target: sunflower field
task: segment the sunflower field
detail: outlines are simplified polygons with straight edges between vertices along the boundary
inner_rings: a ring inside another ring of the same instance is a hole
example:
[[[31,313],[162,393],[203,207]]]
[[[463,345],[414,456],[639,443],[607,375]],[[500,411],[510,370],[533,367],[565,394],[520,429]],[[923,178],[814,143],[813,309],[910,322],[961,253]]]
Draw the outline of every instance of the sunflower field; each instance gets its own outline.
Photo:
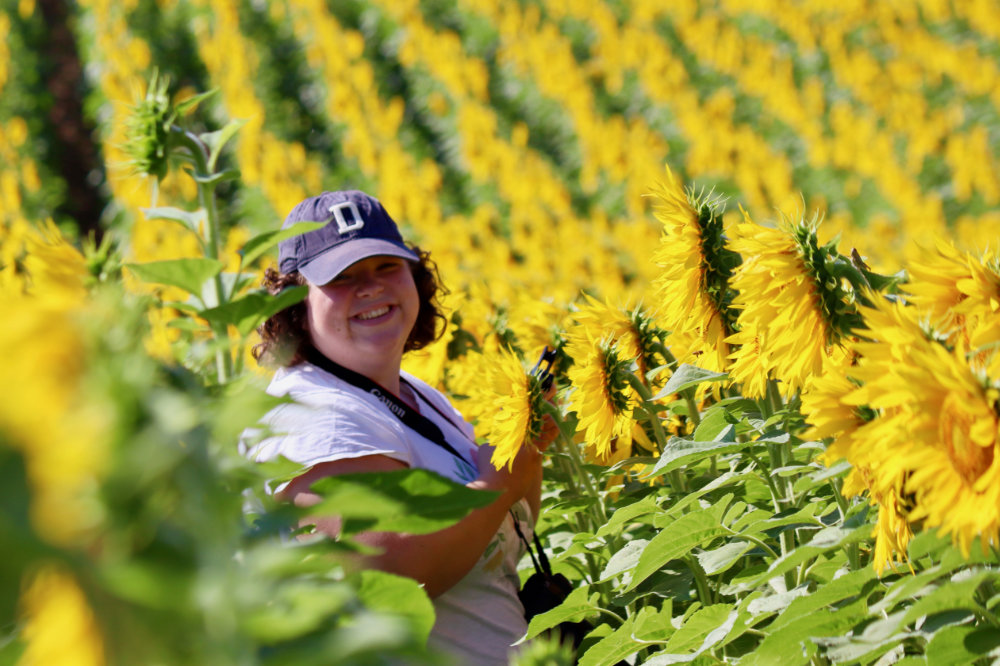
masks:
[[[562,433],[547,455],[539,534],[554,569],[574,584],[563,604],[532,619],[516,664],[987,664],[1000,662],[1000,6],[992,0],[595,0],[5,0],[0,7],[0,390],[0,663],[14,666],[428,664],[449,663],[425,647],[434,607],[410,579],[351,567],[356,533],[370,528],[433,532],[461,518],[483,495],[418,472],[333,478],[322,490],[347,519],[341,539],[287,544],[280,537],[300,516],[261,492],[266,480],[295,473],[294,464],[250,464],[236,449],[240,434],[276,403],[263,392],[270,374],[249,355],[263,319],[304,297],[297,289],[270,296],[258,286],[281,241],[280,222],[296,202],[325,190],[361,189],[379,198],[407,236],[434,257],[446,287],[449,323],[438,343],[404,358],[404,367],[448,393],[504,465],[550,414]],[[550,400],[533,365],[545,348],[554,350],[555,397]],[[573,655],[551,630],[571,621],[587,633]]]

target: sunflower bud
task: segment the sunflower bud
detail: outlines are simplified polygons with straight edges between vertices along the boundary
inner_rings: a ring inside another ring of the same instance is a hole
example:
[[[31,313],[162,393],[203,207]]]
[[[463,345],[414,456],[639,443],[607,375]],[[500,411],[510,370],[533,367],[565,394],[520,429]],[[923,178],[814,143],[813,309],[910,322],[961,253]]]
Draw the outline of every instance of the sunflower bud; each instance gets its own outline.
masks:
[[[167,90],[170,82],[165,78],[161,78],[154,72],[144,97],[140,102],[132,107],[132,112],[126,120],[126,138],[125,151],[129,155],[133,173],[155,176],[159,182],[167,175],[168,169],[170,129],[178,113],[172,106]]]

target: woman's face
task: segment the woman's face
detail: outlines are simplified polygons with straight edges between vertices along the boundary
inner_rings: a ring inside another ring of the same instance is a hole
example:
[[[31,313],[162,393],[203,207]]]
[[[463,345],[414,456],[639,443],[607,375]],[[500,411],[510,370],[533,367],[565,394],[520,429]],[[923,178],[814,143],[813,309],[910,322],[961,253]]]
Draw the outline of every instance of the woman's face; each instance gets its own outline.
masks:
[[[383,383],[388,377],[397,376],[405,344],[416,321],[420,305],[418,293],[408,260],[391,256],[372,256],[351,265],[326,285],[310,285],[306,300],[308,329],[314,346],[323,354],[337,363]]]

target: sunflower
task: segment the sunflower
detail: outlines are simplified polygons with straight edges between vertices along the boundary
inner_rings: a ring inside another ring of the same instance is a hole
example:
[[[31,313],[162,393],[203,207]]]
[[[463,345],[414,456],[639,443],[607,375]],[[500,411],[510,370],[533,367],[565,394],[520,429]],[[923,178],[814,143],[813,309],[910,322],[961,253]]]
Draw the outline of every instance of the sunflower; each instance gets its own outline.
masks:
[[[801,411],[810,427],[802,436],[818,440],[830,438],[831,442],[821,459],[825,464],[830,465],[841,459],[850,459],[855,458],[853,447],[855,432],[874,417],[872,410],[866,406],[845,405],[843,398],[857,390],[858,385],[843,374],[836,372],[830,372],[822,376],[811,378],[802,396]]]
[[[637,366],[637,376],[646,383],[646,372],[666,363],[662,350],[662,342],[667,334],[658,324],[652,315],[639,306],[633,307],[614,307],[607,301],[603,302],[585,294],[586,305],[572,315],[574,320],[580,325],[568,334],[570,338],[583,338],[594,342],[604,339],[611,341],[616,347],[620,358],[624,361],[634,361]],[[669,376],[662,374],[657,378],[663,381]]]
[[[537,436],[541,431],[543,415],[541,406],[544,399],[544,392],[538,380],[526,372],[519,358],[510,350],[502,350],[487,357],[485,366],[486,390],[476,396],[491,408],[483,411],[479,422],[487,439],[495,448],[491,461],[496,470],[507,464],[510,469],[522,445]]]
[[[870,489],[873,497],[899,496],[908,498],[907,521],[931,528],[937,527],[967,554],[974,539],[980,537],[983,548],[997,541],[1000,524],[1000,396],[995,381],[972,368],[960,348],[949,348],[920,326],[915,309],[885,302],[864,311],[870,340],[854,344],[861,358],[851,374],[862,385],[843,398],[845,405],[868,406],[877,416],[854,431],[849,461],[871,469]]]
[[[171,104],[168,91],[169,83],[167,78],[159,78],[158,73],[154,72],[143,100],[133,106],[125,124],[126,137],[125,150],[130,158],[130,165],[134,173],[154,176],[159,180],[163,180],[169,169],[169,144],[171,127],[177,117],[177,111]]]
[[[865,405],[846,404],[844,399],[858,388],[858,384],[842,372],[831,371],[820,377],[811,377],[802,395],[802,412],[810,426],[803,437],[830,440],[828,448],[820,457],[821,462],[829,466],[841,459],[851,460],[852,466],[844,482],[843,493],[848,498],[868,493],[870,504],[878,509],[878,519],[872,534],[876,540],[872,565],[879,574],[888,566],[892,567],[897,557],[905,559],[906,547],[912,537],[912,530],[906,519],[900,489],[903,477],[895,479],[896,484],[891,492],[873,490],[871,466],[863,446],[855,446],[857,431],[875,418],[875,412]]]
[[[107,459],[106,434],[108,411],[93,409],[81,384],[88,366],[88,323],[97,312],[84,287],[88,275],[84,258],[50,223],[42,228],[27,227],[16,233],[5,232],[0,238],[0,255],[22,267],[0,285],[0,306],[6,314],[4,327],[0,327],[0,347],[17,351],[0,364],[0,437],[24,454],[32,492],[31,513],[36,531],[47,540],[62,545],[78,543],[95,522],[90,495]]]
[[[732,334],[735,315],[728,310],[733,295],[728,283],[733,270],[739,263],[739,255],[726,248],[721,216],[722,208],[720,199],[686,193],[668,167],[666,183],[660,183],[653,189],[654,215],[664,226],[659,247],[653,255],[653,260],[661,269],[660,275],[654,282],[664,326],[673,333],[691,334],[695,343],[689,351],[690,358],[682,359],[713,371],[725,371],[729,351],[727,337]]]
[[[919,310],[927,315],[935,328],[953,335],[964,328],[964,318],[954,310],[966,297],[957,286],[960,281],[969,277],[969,272],[962,254],[951,244],[939,239],[933,251],[925,251],[921,257],[911,263],[909,270],[911,280],[904,288],[910,294],[911,301]]]
[[[900,479],[898,485],[890,492],[870,492],[869,504],[877,508],[877,520],[873,532],[875,539],[872,563],[874,569],[880,576],[887,566],[895,570],[895,561],[907,561],[907,547],[913,536],[913,528],[908,518],[910,499],[904,496],[901,490],[904,480]],[[857,466],[852,469],[845,482],[844,493],[848,496],[860,495],[867,488],[871,486],[871,469],[864,466]]]
[[[605,340],[591,341],[585,337],[572,340],[567,346],[567,352],[573,359],[574,363],[567,373],[574,390],[570,397],[570,409],[576,413],[578,418],[578,432],[582,433],[590,450],[598,461],[606,462],[618,451],[631,448],[633,423],[632,412],[633,392],[625,376],[629,364],[621,359],[620,353],[615,345]]]
[[[947,341],[953,345],[961,344],[967,349],[980,352],[975,361],[984,368],[995,355],[996,344],[1000,341],[1000,328],[997,323],[1000,318],[1000,257],[995,253],[986,253],[979,258],[967,253],[962,253],[949,243],[940,240],[933,251],[927,253],[910,267],[911,281],[906,287],[913,304],[930,319],[933,326],[947,335]]]
[[[21,596],[21,604],[25,617],[25,624],[22,636],[25,647],[19,663],[28,664],[63,664],[75,666],[100,666],[106,663],[103,640],[93,613],[82,590],[72,575],[56,565],[48,565],[32,575]]]
[[[557,305],[550,301],[532,297],[525,292],[518,292],[512,299],[507,311],[507,323],[514,335],[517,347],[530,359],[536,357],[540,350],[547,346],[557,348],[561,346],[560,333],[567,315],[567,307]]]
[[[738,292],[732,306],[740,311],[738,323],[741,330],[726,340],[739,348],[730,357],[733,361],[731,376],[742,384],[747,397],[762,397],[765,393],[767,376],[779,380],[782,393],[789,397],[802,388],[810,377],[820,375],[843,334],[860,323],[850,295],[830,273],[828,258],[836,251],[830,246],[820,247],[817,241],[814,221],[786,225],[781,229],[768,228],[754,223],[744,211],[744,222],[734,225],[732,247],[743,255],[745,261],[736,269],[732,282]]]

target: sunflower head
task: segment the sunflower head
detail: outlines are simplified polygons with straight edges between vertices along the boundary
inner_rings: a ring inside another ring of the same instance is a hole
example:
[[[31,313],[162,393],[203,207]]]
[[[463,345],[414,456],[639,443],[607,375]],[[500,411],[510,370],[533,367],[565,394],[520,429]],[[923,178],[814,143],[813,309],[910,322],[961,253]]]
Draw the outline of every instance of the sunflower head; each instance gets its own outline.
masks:
[[[165,77],[161,79],[155,71],[150,81],[144,98],[132,107],[131,113],[126,120],[126,143],[124,147],[130,158],[130,163],[134,173],[154,176],[161,181],[168,173],[170,129],[177,117],[177,112],[172,106],[168,92],[169,80]]]
[[[652,191],[654,216],[663,224],[663,234],[652,259],[662,272],[654,281],[657,292],[658,306],[664,326],[674,335],[687,336],[693,340],[690,361],[711,369],[725,369],[729,348],[726,338],[735,331],[737,314],[731,306],[736,293],[729,283],[742,258],[729,247],[723,224],[724,200],[710,192],[685,190],[667,168],[667,182],[658,184]]]
[[[505,465],[512,466],[514,459],[524,444],[540,434],[544,417],[543,404],[545,400],[545,391],[537,377],[526,372],[520,358],[508,348],[486,356],[484,371],[485,379],[484,388],[476,397],[485,407],[480,416],[480,422],[487,438],[495,448],[491,463],[498,469]]]
[[[656,317],[640,305],[632,307],[617,307],[585,294],[587,305],[572,315],[578,324],[568,337],[598,342],[604,339],[615,345],[619,356],[622,360],[635,361],[638,367],[638,375],[644,380],[647,371],[667,363],[664,353],[667,333],[660,325]]]
[[[655,317],[639,305],[624,312],[630,324],[629,329],[637,343],[639,354],[637,361],[640,373],[640,378],[644,380],[647,372],[668,362],[664,355],[665,344],[668,334],[659,324]]]
[[[843,337],[864,325],[855,303],[855,288],[848,288],[850,282],[841,279],[840,272],[834,267],[836,263],[844,264],[848,261],[837,252],[837,239],[821,246],[818,241],[817,230],[820,219],[816,214],[809,220],[802,219],[795,223],[789,224],[789,231],[795,241],[804,266],[812,278],[816,287],[817,303],[827,324],[826,343],[829,347],[835,344]]]
[[[711,191],[706,194],[703,190],[696,195],[691,189],[688,194],[693,207],[698,211],[698,224],[701,231],[701,251],[703,259],[702,278],[702,290],[711,300],[717,310],[725,316],[727,331],[735,330],[736,313],[729,308],[735,293],[729,286],[734,271],[742,262],[741,255],[728,248],[723,222],[723,215],[725,211],[725,200]]]
[[[626,446],[631,447],[633,391],[628,378],[633,361],[621,357],[617,346],[609,340],[595,340],[577,339],[570,343],[567,350],[575,362],[568,372],[568,377],[574,389],[570,397],[570,409],[578,415],[578,430],[583,431],[586,442],[599,460],[607,459],[614,451]]]

